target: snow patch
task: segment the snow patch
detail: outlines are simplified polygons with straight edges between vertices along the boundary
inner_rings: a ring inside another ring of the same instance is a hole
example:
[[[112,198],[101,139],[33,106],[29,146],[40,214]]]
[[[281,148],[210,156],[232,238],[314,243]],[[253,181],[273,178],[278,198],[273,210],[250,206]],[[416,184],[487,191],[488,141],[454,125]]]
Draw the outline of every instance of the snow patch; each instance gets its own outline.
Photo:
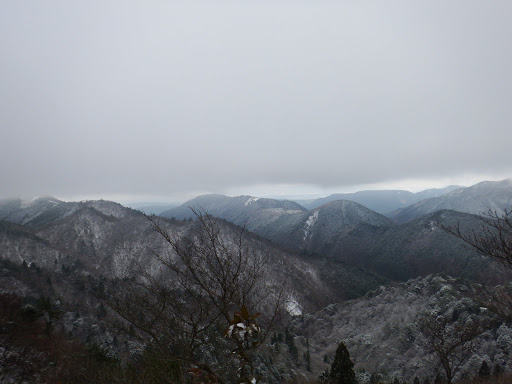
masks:
[[[310,231],[311,227],[315,224],[318,218],[319,212],[320,211],[316,211],[308,218],[304,226],[304,232],[303,241],[306,241],[307,237],[310,236],[311,232]]]
[[[286,301],[285,306],[286,311],[292,316],[298,316],[302,315],[302,308],[298,302],[294,299],[291,299]]]
[[[251,197],[245,202],[245,206],[247,206],[253,202],[255,202],[259,200],[261,198],[257,197]]]
[[[35,197],[33,198],[21,199],[20,208],[24,209],[29,207],[33,205],[39,198],[40,197]]]

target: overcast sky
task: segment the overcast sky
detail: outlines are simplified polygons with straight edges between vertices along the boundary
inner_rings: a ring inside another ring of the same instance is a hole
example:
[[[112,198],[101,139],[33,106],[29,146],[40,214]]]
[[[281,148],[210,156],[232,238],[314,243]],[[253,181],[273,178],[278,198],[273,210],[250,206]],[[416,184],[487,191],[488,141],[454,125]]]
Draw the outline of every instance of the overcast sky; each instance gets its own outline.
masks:
[[[512,177],[512,25],[512,1],[366,1],[282,0],[194,1],[46,1],[0,0],[0,196],[52,195],[69,198],[80,196],[122,196],[133,198],[178,198],[200,192],[261,194],[342,192],[364,187],[403,187],[411,189],[446,184]]]

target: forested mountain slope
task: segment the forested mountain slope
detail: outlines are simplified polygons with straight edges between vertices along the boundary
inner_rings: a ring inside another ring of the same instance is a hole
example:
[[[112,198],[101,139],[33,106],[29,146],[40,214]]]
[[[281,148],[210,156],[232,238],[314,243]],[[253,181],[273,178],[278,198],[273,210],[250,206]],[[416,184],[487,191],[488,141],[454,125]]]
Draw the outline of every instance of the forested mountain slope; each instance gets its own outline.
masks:
[[[339,200],[346,200],[353,201],[362,205],[381,214],[387,214],[400,208],[404,208],[410,205],[425,199],[439,196],[461,187],[457,186],[449,186],[441,189],[430,189],[415,193],[404,190],[374,190],[360,191],[353,193],[345,193],[333,194],[326,197],[317,199],[312,201],[304,201],[306,202],[296,201],[300,204],[309,209],[313,209],[332,201]]]
[[[470,187],[455,190],[441,196],[424,200],[405,208],[397,210],[387,215],[398,223],[403,223],[430,213],[444,209],[448,209],[468,213],[480,215],[491,210],[501,212],[512,207],[512,179],[508,179],[496,182],[487,181],[476,184]]]

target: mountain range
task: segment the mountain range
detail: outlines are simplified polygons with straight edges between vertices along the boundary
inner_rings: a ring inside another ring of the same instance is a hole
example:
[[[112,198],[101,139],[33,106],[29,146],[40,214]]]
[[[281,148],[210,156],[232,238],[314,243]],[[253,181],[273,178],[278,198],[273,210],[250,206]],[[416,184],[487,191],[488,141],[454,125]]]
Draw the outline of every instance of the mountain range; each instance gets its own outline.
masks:
[[[369,190],[352,193],[343,193],[334,194],[314,200],[296,200],[296,202],[309,209],[314,209],[326,203],[337,200],[347,200],[356,202],[374,211],[385,215],[400,208],[404,208],[425,199],[439,196],[462,187],[453,185],[440,189],[428,189],[420,192],[414,193],[404,190]]]
[[[439,228],[438,223],[450,226],[461,222],[468,230],[479,229],[480,218],[467,212],[475,212],[474,206],[505,207],[512,197],[510,179],[500,182],[486,182],[467,188],[452,189],[440,196],[424,200],[416,205],[437,201],[438,205],[418,216],[397,225],[394,221],[355,202],[344,200],[335,200],[309,211],[295,203],[286,201],[256,198],[247,196],[231,197],[220,195],[203,195],[175,208],[162,213],[163,217],[190,218],[194,215],[191,209],[204,209],[222,218],[240,225],[245,225],[247,229],[289,250],[309,254],[314,258],[327,260],[328,266],[340,263],[363,268],[385,279],[404,281],[414,277],[443,271],[482,282],[503,282],[509,277],[487,259],[482,259],[474,250],[464,247],[461,242]],[[441,190],[428,190],[423,196],[441,193]],[[462,199],[452,199],[461,195],[470,197]],[[443,206],[448,209],[434,209]]]
[[[152,229],[150,221],[139,211],[128,209],[114,202],[100,201],[92,201],[76,203],[63,203],[60,209],[51,202],[55,200],[37,200],[30,206],[18,207],[17,214],[7,216],[26,223],[22,225],[6,221],[0,221],[0,249],[3,258],[19,265],[23,262],[58,271],[71,267],[82,273],[113,278],[122,278],[132,276],[143,266],[150,271],[159,270],[152,252],[165,253],[169,247],[164,238]],[[277,248],[263,239],[247,232],[246,243],[250,252],[271,252],[273,259],[268,272],[269,279],[293,282],[290,286],[289,296],[300,303],[303,308],[316,308],[317,303],[335,299],[336,295],[317,277],[321,272],[312,264],[303,260],[296,254]],[[192,231],[195,226],[195,222],[175,221],[162,219],[158,222],[172,237]],[[217,225],[224,231],[233,230],[233,225],[220,219]],[[24,214],[23,210],[32,213],[35,205],[42,210],[39,216]],[[46,220],[35,221],[44,215]],[[57,217],[55,211],[61,212],[61,216]]]
[[[500,213],[512,207],[512,179],[506,179],[501,181],[495,182],[487,181],[476,184],[470,187],[456,189],[441,196],[426,199],[411,205],[411,206],[397,210],[387,215],[398,223],[402,223],[424,215],[430,213],[444,209],[447,209],[479,215],[485,214],[490,210]]]
[[[487,310],[476,302],[480,288],[510,283],[512,272],[468,247],[464,242],[444,231],[439,225],[452,226],[460,224],[462,231],[479,231],[481,224],[481,213],[491,209],[500,212],[512,206],[512,179],[499,182],[483,182],[467,188],[457,188],[415,203],[385,216],[357,202],[346,199],[329,201],[310,209],[295,202],[246,196],[204,195],[152,217],[172,238],[197,235],[197,215],[206,214],[213,216],[221,233],[238,233],[245,227],[245,251],[268,257],[270,261],[265,270],[265,281],[269,284],[279,283],[286,287],[286,307],[293,320],[288,329],[295,334],[300,353],[311,353],[311,365],[316,373],[329,367],[337,340],[344,340],[354,357],[360,375],[370,372],[384,372],[391,377],[406,377],[413,373],[427,376],[432,368],[425,365],[426,352],[420,345],[419,321],[426,312],[443,311],[454,317],[481,319],[491,324],[480,340],[475,356],[463,366],[463,372],[473,372],[483,358],[498,366],[504,365],[508,343],[505,335],[511,331],[489,315]],[[157,277],[162,266],[153,255],[170,252],[169,245],[143,213],[109,201],[64,202],[49,196],[32,200],[0,199],[0,294],[11,293],[28,298],[43,294],[58,297],[69,305],[62,326],[85,340],[96,340],[111,351],[121,350],[104,326],[99,333],[97,316],[105,311],[87,287],[129,279],[144,271]],[[296,359],[282,363],[291,364],[305,377],[312,377]],[[400,193],[378,194],[374,195],[397,197]],[[288,351],[287,346],[277,347]]]

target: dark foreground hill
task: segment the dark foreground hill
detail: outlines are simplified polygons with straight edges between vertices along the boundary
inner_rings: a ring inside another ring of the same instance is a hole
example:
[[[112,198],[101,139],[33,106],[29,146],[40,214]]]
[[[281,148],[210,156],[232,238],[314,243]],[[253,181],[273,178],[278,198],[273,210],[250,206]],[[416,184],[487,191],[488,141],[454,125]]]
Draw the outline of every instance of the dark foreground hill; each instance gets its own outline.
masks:
[[[401,225],[378,227],[361,224],[345,234],[340,235],[335,242],[325,248],[324,254],[331,258],[342,261],[351,265],[361,266],[389,279],[397,281],[403,281],[420,276],[425,276],[432,273],[445,273],[458,277],[463,277],[477,282],[493,284],[504,283],[511,278],[511,273],[495,262],[482,256],[459,239],[447,233],[439,227],[438,223],[448,226],[453,226],[460,222],[464,231],[480,230],[481,222],[479,216],[458,212],[445,210],[430,214]]]

